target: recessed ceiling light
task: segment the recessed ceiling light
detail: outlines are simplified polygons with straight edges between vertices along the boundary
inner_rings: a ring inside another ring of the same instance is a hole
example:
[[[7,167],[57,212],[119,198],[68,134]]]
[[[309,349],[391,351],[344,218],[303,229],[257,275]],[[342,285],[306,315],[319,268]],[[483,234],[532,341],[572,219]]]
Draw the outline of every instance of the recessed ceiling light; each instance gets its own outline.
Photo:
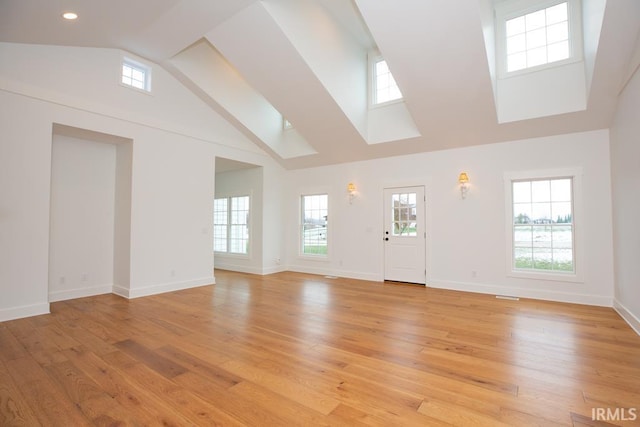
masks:
[[[74,20],[78,18],[78,17],[77,13],[73,12],[66,12],[62,14],[63,18],[67,20]]]

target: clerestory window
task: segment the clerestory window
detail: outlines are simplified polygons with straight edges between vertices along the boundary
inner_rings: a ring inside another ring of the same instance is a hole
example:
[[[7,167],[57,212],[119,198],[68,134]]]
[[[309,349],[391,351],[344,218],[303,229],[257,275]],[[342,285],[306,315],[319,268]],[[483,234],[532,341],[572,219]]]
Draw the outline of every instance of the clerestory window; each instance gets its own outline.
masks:
[[[382,57],[377,57],[372,62],[371,74],[372,86],[370,97],[372,105],[378,105],[402,99],[402,94],[390,70],[386,61]]]
[[[151,91],[151,72],[150,68],[127,58],[123,59],[122,67],[121,84],[149,92]]]
[[[579,1],[574,0],[562,1],[543,1],[505,2],[496,8],[499,69],[505,74],[538,68],[551,64],[560,64],[570,60],[582,58],[581,45],[582,38],[580,20]]]

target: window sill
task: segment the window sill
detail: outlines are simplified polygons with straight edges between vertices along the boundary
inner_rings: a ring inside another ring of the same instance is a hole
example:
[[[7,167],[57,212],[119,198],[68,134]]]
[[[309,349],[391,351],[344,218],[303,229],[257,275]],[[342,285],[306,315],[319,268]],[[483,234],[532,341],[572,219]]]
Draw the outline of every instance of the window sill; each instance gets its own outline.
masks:
[[[578,283],[583,283],[581,276],[575,273],[568,273],[564,274],[560,273],[545,272],[516,270],[513,270],[509,272],[508,271],[507,276],[517,278],[538,280],[553,281],[565,282]]]
[[[400,98],[398,99],[392,100],[380,103],[374,104],[370,104],[369,107],[370,110],[375,109],[382,108],[396,104],[402,103],[404,102],[404,98]]]
[[[330,258],[326,255],[322,255],[304,254],[298,254],[298,259],[314,261],[323,262],[329,262]]]
[[[510,72],[505,70],[502,70],[499,76],[499,80],[505,80],[516,77],[530,74],[534,74],[540,72],[548,70],[558,69],[572,64],[585,62],[582,56],[575,56],[562,60],[543,64],[536,66],[513,71]]]
[[[131,86],[121,82],[118,84],[122,87],[132,90],[136,92],[150,96],[153,96],[153,94],[151,90],[142,89]]]

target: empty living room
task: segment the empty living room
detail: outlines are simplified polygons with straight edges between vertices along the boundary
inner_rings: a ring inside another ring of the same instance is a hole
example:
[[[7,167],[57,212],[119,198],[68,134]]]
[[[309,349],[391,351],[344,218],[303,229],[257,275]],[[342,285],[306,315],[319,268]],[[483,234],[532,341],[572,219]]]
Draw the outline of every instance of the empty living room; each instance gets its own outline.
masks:
[[[640,426],[640,101],[640,2],[633,0],[486,0],[377,2],[365,0],[147,0],[102,2],[3,0],[0,9],[0,426],[285,426]]]

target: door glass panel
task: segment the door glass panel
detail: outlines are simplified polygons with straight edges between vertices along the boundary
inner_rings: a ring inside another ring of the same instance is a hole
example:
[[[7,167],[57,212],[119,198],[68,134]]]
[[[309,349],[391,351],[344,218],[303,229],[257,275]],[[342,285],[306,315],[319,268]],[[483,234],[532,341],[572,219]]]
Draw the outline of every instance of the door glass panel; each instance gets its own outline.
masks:
[[[392,220],[391,228],[393,236],[400,237],[408,237],[417,236],[417,225],[416,221],[417,197],[417,193],[394,193],[391,198],[392,204],[391,208],[393,212],[391,216]]]

